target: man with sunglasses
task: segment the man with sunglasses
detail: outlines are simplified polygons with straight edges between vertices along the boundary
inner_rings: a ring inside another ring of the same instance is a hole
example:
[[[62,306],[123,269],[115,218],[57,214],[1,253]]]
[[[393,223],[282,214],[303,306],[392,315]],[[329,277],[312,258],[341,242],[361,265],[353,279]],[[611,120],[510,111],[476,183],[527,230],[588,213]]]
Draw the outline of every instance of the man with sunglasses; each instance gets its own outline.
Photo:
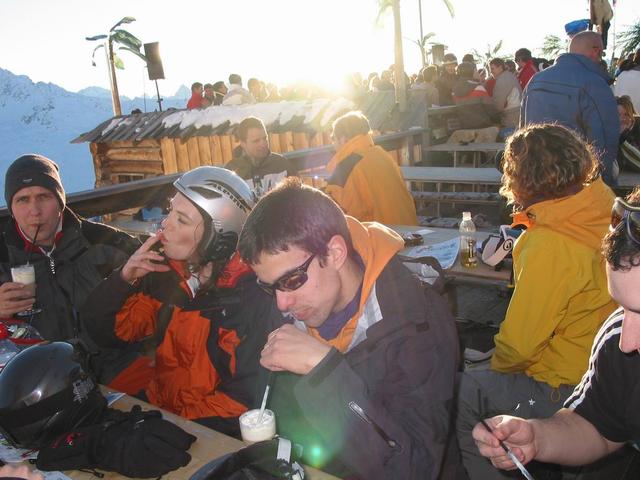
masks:
[[[457,365],[458,351],[454,322],[445,301],[429,290],[426,294],[419,283],[395,256],[404,244],[397,234],[377,223],[364,224],[344,215],[336,203],[320,191],[304,185],[297,178],[290,178],[262,198],[247,219],[239,241],[240,254],[256,273],[259,285],[273,296],[277,306],[286,315],[281,325],[275,325],[261,354],[261,364],[274,373],[270,407],[276,414],[279,433],[304,447],[304,461],[338,476],[374,479],[436,479],[442,472],[443,458],[450,428],[454,378]],[[444,478],[455,478],[448,471]]]
[[[613,206],[610,231],[603,243],[603,252],[607,262],[608,289],[620,306],[602,326],[595,338],[587,371],[573,393],[567,400],[564,407],[549,419],[531,420],[508,416],[497,416],[485,421],[494,432],[490,433],[481,423],[475,426],[473,436],[482,455],[489,458],[497,468],[514,469],[514,465],[498,442],[503,440],[523,464],[535,460],[568,465],[587,465],[619,449],[628,441],[637,441],[640,437],[640,418],[637,407],[640,401],[640,298],[637,294],[640,282],[640,188],[636,189],[625,201],[617,197]],[[597,478],[615,478],[611,475]]]

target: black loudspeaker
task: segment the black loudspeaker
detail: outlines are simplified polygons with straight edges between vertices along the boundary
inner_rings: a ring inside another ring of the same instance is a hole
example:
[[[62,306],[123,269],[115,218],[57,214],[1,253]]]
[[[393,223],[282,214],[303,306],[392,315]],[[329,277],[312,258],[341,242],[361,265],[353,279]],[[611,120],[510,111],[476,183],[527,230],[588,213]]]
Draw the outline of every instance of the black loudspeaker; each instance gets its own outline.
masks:
[[[159,42],[153,42],[144,44],[144,49],[147,60],[148,75],[150,80],[165,79],[164,74],[162,62],[159,51]]]
[[[436,65],[441,65],[443,61],[444,53],[445,46],[441,44],[434,44],[431,51],[432,53],[432,63]]]

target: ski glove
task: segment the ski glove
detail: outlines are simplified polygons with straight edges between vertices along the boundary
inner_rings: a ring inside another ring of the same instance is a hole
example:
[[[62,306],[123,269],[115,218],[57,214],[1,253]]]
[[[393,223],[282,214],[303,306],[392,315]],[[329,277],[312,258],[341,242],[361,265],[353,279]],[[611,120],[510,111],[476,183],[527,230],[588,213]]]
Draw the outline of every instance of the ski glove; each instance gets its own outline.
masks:
[[[158,477],[188,464],[192,458],[187,451],[196,438],[172,423],[163,419],[160,411],[155,410],[143,412],[139,406],[134,406],[130,412],[122,412],[109,408],[99,424],[83,427],[59,436],[49,445],[41,449],[37,457],[36,466],[41,470],[74,470],[98,468],[107,471],[113,471],[128,477],[149,478]]]

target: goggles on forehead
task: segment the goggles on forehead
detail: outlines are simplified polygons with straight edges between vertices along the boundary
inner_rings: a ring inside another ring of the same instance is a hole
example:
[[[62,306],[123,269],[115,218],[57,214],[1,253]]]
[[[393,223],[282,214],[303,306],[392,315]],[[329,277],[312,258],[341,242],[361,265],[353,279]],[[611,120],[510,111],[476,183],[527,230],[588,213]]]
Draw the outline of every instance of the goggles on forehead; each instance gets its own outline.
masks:
[[[288,292],[297,290],[307,282],[308,278],[307,271],[316,254],[312,254],[302,265],[283,275],[274,282],[272,283],[265,283],[258,279],[256,280],[259,287],[263,289],[267,293],[273,296],[277,290]]]
[[[640,206],[634,206],[629,204],[618,196],[614,201],[611,214],[611,229],[612,231],[616,229],[623,223],[624,223],[628,237],[635,243],[640,245]]]

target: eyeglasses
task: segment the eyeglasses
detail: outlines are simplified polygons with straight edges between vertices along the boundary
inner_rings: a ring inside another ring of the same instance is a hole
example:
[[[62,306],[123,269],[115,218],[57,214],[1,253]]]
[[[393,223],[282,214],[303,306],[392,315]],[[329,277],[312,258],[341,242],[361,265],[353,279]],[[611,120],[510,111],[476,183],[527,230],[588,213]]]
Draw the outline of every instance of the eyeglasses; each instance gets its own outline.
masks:
[[[635,243],[640,245],[640,206],[632,206],[619,197],[614,200],[611,216],[611,230],[615,230],[624,220],[626,227],[626,232],[629,238]]]
[[[294,291],[298,289],[307,282],[308,278],[307,271],[316,254],[312,254],[302,265],[283,275],[273,283],[266,283],[257,279],[257,285],[267,293],[273,296],[277,290],[287,292]]]

